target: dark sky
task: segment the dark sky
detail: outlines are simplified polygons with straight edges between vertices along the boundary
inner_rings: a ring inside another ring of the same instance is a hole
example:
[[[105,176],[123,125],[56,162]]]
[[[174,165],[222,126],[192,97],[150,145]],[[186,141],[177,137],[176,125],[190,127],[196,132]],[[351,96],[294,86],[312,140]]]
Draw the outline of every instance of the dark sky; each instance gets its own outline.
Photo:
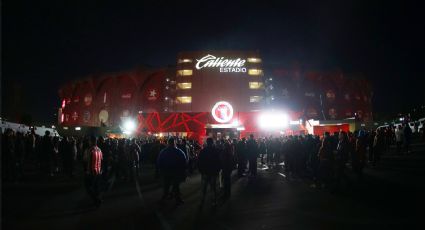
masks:
[[[425,13],[424,1],[411,2],[407,1],[336,1],[332,2],[304,1],[257,1],[257,3],[244,1],[229,3],[232,1],[198,1],[171,5],[164,1],[157,1],[126,4],[116,1],[109,3],[90,1],[51,1],[32,1],[6,0],[2,6],[2,90],[7,90],[11,80],[20,81],[31,102],[27,105],[35,120],[49,121],[59,104],[57,92],[60,85],[70,80],[92,73],[126,70],[142,64],[161,66],[175,63],[177,52],[185,50],[224,49],[237,49],[260,50],[267,68],[290,66],[296,60],[308,69],[340,69],[345,72],[360,72],[366,75],[374,84],[375,98],[374,110],[380,112],[395,112],[405,110],[424,103],[425,95],[423,88],[425,75]]]

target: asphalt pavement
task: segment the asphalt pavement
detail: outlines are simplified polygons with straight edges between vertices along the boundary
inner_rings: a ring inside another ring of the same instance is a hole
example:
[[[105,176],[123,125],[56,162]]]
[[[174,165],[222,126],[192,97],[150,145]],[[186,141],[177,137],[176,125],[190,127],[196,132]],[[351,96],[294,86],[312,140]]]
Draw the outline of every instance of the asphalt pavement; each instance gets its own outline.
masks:
[[[425,229],[424,219],[425,215],[425,188],[422,175],[405,173],[379,168],[367,168],[364,181],[360,182],[351,174],[352,184],[338,193],[332,193],[326,189],[313,188],[311,180],[286,174],[281,166],[270,168],[259,163],[257,178],[232,176],[232,196],[228,202],[219,202],[217,207],[213,208],[208,198],[202,210],[199,206],[201,197],[201,181],[199,173],[192,175],[180,186],[185,204],[177,207],[172,199],[164,204],[158,202],[162,195],[161,184],[155,179],[153,165],[144,166],[141,176],[126,181],[116,178],[111,189],[104,194],[104,202],[100,208],[95,208],[84,190],[82,177],[68,178],[61,176],[45,179],[34,176],[18,183],[4,183],[2,189],[2,229],[188,229],[350,229]],[[425,153],[421,150],[415,153],[420,159]]]

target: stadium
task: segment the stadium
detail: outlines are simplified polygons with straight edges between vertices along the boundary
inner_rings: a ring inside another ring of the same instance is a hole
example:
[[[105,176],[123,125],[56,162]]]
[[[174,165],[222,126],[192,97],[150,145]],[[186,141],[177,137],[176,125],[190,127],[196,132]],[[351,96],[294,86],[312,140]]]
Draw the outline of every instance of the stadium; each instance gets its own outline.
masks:
[[[299,68],[263,70],[263,60],[258,51],[197,51],[178,53],[175,67],[155,68],[138,68],[128,71],[91,75],[63,85],[59,91],[61,102],[58,115],[58,121],[63,132],[79,131],[83,132],[85,128],[102,128],[117,133],[121,132],[126,135],[172,135],[185,136],[202,139],[207,136],[222,137],[243,137],[253,133],[259,136],[291,134],[321,134],[326,131],[333,132],[341,130],[354,130],[372,121],[372,87],[362,76],[345,74],[340,71],[329,72],[307,71]]]

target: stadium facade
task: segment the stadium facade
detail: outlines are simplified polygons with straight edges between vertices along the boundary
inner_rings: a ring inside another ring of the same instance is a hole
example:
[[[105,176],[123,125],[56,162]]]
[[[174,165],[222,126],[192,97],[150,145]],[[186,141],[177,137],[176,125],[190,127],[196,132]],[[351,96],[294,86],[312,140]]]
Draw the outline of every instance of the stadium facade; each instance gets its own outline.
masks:
[[[126,129],[122,124],[129,120],[135,123],[133,135],[156,134],[160,135],[169,134],[202,138],[209,136],[239,137],[254,133],[258,135],[269,135],[273,133],[286,134],[312,133],[320,134],[326,131],[346,130],[351,127],[353,122],[348,122],[347,118],[352,118],[356,121],[365,122],[372,120],[372,89],[368,81],[358,76],[349,76],[339,71],[331,72],[303,71],[298,68],[272,70],[264,74],[263,61],[258,51],[198,51],[196,52],[182,52],[177,54],[176,66],[156,69],[136,68],[130,71],[92,75],[76,81],[65,84],[59,91],[61,102],[58,119],[61,127],[68,129],[75,127],[102,127]],[[285,124],[279,124],[283,119]]]

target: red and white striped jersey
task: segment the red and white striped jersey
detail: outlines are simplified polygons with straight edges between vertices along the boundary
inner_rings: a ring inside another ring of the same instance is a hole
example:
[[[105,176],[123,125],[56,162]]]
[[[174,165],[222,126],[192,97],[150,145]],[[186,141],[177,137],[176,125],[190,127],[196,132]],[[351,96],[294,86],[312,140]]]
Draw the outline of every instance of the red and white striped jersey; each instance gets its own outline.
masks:
[[[92,175],[97,175],[101,174],[101,164],[103,157],[101,150],[101,149],[96,146],[95,146],[89,149],[89,151],[88,166],[87,168],[89,173],[94,174]]]

